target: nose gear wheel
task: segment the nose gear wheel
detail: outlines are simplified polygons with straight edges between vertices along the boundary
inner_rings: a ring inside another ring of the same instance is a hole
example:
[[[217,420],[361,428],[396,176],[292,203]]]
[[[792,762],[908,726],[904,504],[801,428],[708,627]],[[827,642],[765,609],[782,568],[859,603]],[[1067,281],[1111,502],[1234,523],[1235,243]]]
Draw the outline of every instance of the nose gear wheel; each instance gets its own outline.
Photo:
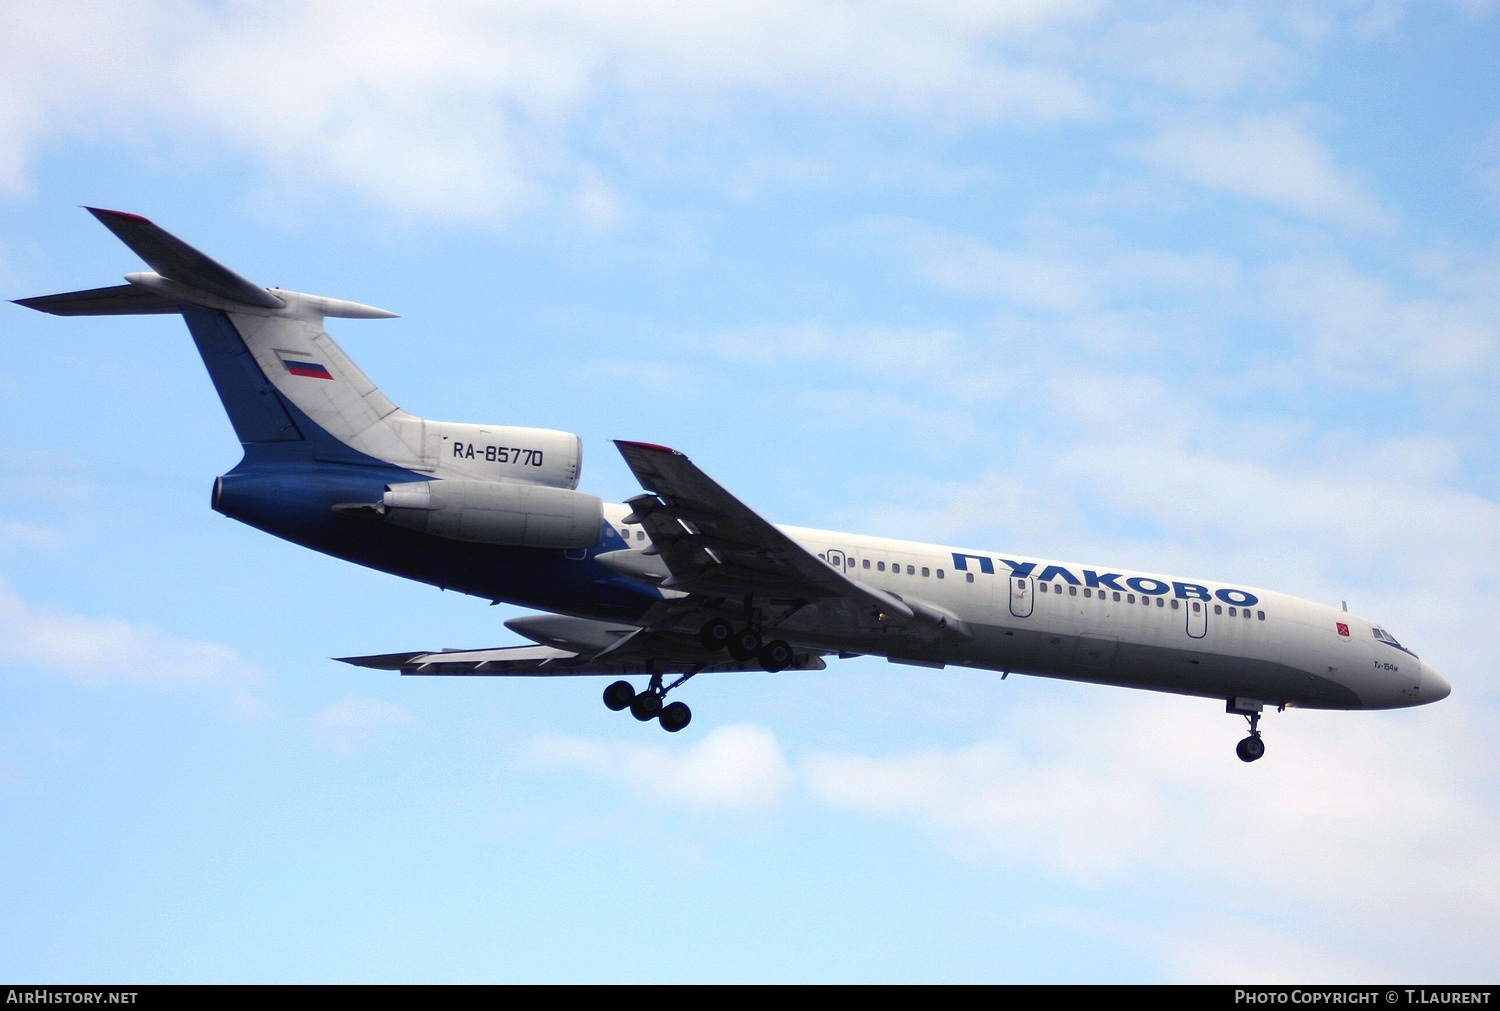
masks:
[[[1236,703],[1242,701],[1231,699],[1227,707],[1228,711],[1244,716],[1249,724],[1249,735],[1236,744],[1236,755],[1242,761],[1248,763],[1256,761],[1265,755],[1266,747],[1258,727],[1261,715],[1259,702],[1253,702],[1254,708],[1247,708],[1251,703],[1245,703],[1246,708],[1236,708]]]

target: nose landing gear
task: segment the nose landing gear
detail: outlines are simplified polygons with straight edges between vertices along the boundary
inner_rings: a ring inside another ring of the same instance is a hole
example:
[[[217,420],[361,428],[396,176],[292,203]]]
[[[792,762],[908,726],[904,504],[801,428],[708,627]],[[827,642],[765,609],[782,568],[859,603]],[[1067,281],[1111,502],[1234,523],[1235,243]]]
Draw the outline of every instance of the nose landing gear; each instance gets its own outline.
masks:
[[[1258,760],[1265,754],[1266,747],[1258,727],[1264,703],[1258,700],[1242,698],[1230,698],[1225,708],[1228,713],[1245,716],[1249,725],[1249,735],[1236,744],[1236,753],[1241,761],[1248,763]]]

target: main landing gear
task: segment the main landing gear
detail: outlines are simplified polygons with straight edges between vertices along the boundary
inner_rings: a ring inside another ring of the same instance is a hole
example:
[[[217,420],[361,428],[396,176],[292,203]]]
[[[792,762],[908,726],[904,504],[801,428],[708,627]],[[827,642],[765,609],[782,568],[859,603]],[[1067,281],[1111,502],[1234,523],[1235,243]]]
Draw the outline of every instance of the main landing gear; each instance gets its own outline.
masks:
[[[767,672],[777,672],[790,666],[794,660],[793,650],[784,640],[776,639],[764,642],[759,628],[754,624],[749,624],[737,630],[724,617],[715,617],[706,622],[700,630],[700,643],[710,652],[726,649],[731,658],[742,663],[755,659]]]
[[[737,662],[744,663],[754,659],[768,672],[780,671],[792,665],[796,658],[792,647],[782,639],[763,641],[764,623],[748,597],[745,601],[746,624],[738,629],[728,618],[720,616],[711,617],[700,629],[699,642],[707,653],[716,653],[723,649]],[[663,685],[662,674],[652,673],[648,686],[638,693],[629,681],[622,680],[611,683],[603,692],[603,702],[612,711],[628,710],[640,722],[658,721],[665,731],[675,733],[688,726],[692,717],[690,708],[682,702],[665,703],[665,695],[709,665],[705,663],[678,677],[671,685]],[[797,603],[772,622],[773,626],[796,611],[802,604]]]
[[[688,706],[681,702],[663,703],[665,694],[693,675],[684,675],[668,686],[663,687],[661,674],[653,674],[649,686],[641,692],[636,692],[632,684],[623,680],[612,683],[604,690],[603,699],[606,706],[614,711],[629,709],[632,715],[641,722],[658,721],[664,730],[674,733],[683,729],[691,722],[691,712]]]
[[[1244,762],[1249,763],[1260,759],[1265,753],[1266,747],[1259,730],[1258,726],[1264,704],[1257,700],[1241,698],[1233,698],[1228,700],[1226,707],[1227,712],[1244,716],[1249,724],[1249,735],[1236,744],[1236,755]]]

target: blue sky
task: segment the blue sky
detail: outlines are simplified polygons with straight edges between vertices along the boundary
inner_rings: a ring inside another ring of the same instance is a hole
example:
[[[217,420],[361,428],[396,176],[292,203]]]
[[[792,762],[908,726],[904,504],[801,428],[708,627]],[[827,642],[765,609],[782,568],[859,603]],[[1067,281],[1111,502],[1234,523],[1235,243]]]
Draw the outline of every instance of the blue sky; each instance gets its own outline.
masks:
[[[1500,245],[1500,16],[1494,3],[777,3],[207,3],[159,1],[0,7],[0,293],[9,298],[108,284],[141,265],[78,205],[143,213],[256,281],[389,307],[398,321],[331,321],[330,333],[401,406],[432,418],[565,428],[585,438],[584,487],[617,501],[637,490],[610,438],[675,445],[772,520],[1198,575],[1338,602],[1384,623],[1454,682],[1452,698],[1422,711],[1270,715],[1267,759],[1246,767],[1231,752],[1243,726],[1209,701],[850,660],[821,673],[704,678],[686,690],[696,720],[675,738],[603,709],[598,682],[402,679],[332,663],[333,655],[514,642],[500,621],[517,613],[313,555],[211,513],[208,489],[239,452],[184,329],[173,319],[62,320],[0,306],[0,874],[0,975],[37,980],[486,981],[490,980],[1493,981],[1500,947],[1500,685],[1491,656],[1500,545]]]

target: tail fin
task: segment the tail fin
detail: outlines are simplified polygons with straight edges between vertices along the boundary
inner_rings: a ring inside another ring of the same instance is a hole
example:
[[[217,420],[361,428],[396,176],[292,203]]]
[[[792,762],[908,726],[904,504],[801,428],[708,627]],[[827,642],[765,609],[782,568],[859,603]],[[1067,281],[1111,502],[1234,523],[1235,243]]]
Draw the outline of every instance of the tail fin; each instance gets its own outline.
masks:
[[[23,306],[62,316],[173,313],[182,314],[248,459],[257,446],[269,451],[302,448],[315,459],[393,466],[438,478],[511,481],[572,489],[577,486],[583,449],[577,435],[549,430],[428,421],[403,412],[378,389],[323,330],[324,317],[391,318],[394,313],[362,304],[255,285],[139,215],[89,208],[91,213],[154,268],[154,272],[126,274],[127,285],[18,300]]]
[[[16,300],[19,305],[60,316],[172,313],[183,315],[239,440],[246,445],[309,441],[318,452],[374,459],[403,466],[419,465],[423,450],[419,419],[411,419],[384,396],[322,330],[323,317],[392,318],[394,313],[357,303],[260,287],[139,215],[87,207],[98,220],[155,269],[126,275],[127,285]],[[416,421],[418,432],[408,433],[406,420]]]

